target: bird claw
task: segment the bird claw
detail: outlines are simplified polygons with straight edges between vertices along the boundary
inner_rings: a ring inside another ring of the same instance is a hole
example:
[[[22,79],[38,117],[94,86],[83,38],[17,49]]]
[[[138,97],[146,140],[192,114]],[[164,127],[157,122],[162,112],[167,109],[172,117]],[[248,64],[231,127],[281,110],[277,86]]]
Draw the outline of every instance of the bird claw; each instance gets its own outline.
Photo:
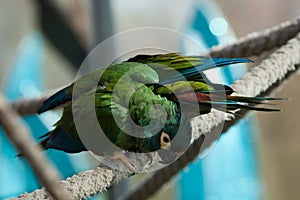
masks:
[[[134,166],[128,158],[122,153],[118,152],[114,152],[112,156],[108,158],[111,160],[117,160],[117,159],[119,160],[126,166],[131,170],[129,171],[135,172],[135,168]]]

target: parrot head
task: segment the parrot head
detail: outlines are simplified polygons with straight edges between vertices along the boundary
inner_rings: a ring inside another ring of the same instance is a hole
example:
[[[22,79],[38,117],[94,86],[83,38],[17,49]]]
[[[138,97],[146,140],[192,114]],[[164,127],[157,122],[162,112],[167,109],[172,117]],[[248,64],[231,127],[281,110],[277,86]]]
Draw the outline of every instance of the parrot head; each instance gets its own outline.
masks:
[[[176,123],[172,123],[167,119],[162,129],[157,133],[150,137],[141,139],[138,146],[142,147],[139,152],[144,153],[153,152],[157,151],[157,152],[161,159],[161,164],[169,164],[180,156],[189,146],[192,142],[191,126],[189,121],[182,113],[177,119]]]
[[[160,145],[161,149],[158,152],[159,155],[161,159],[160,163],[164,164],[168,164],[172,162],[184,153],[192,142],[193,141],[192,134],[191,135],[192,130],[190,122],[184,115],[182,112],[181,117],[181,122],[177,123],[176,127],[168,126],[170,125],[166,124],[165,125],[162,132],[160,136]]]

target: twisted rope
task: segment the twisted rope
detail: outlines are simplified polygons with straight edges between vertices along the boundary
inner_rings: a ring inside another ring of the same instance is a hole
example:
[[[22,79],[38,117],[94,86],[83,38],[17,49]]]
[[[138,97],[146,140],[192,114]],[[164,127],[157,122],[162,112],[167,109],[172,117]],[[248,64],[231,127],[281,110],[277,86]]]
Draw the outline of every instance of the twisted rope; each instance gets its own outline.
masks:
[[[299,31],[300,33],[300,16],[290,21],[287,21],[280,24],[264,30],[250,33],[236,41],[230,44],[220,45],[213,47],[209,53],[210,56],[215,57],[247,57],[260,54],[265,51],[278,47],[286,43],[290,39],[296,36]]]
[[[235,82],[232,87],[236,91],[241,94],[254,96],[262,94],[267,94],[271,92],[285,79],[295,72],[299,68],[300,60],[300,35],[298,34],[295,38],[290,40],[287,44],[281,47],[259,65],[253,68],[241,79]],[[185,166],[196,158],[208,135],[214,135],[218,131],[220,124],[224,119],[218,113],[214,112],[205,116],[201,116],[195,119],[194,134],[196,139],[186,152],[177,161],[166,167],[156,172],[148,179],[140,185],[140,187],[130,193],[125,199],[145,199],[157,191],[162,185],[168,181]],[[230,57],[244,57],[252,55],[256,55],[264,51],[275,47],[284,43],[289,39],[295,36],[300,30],[300,17],[290,22],[286,22],[280,25],[267,30],[251,34],[232,44],[220,47],[213,48],[209,55],[215,56]],[[77,199],[89,197],[99,192],[125,178],[130,177],[130,174],[121,172],[114,170],[101,167],[85,171],[71,177],[60,183],[72,193],[72,197]],[[40,189],[28,194],[24,194],[19,197],[20,199],[29,197],[32,199],[40,199],[36,197],[48,198],[47,194],[44,189]],[[230,128],[238,119],[235,119],[225,123],[223,132]],[[14,102],[13,105],[17,106],[21,102]],[[105,182],[100,187],[98,184],[99,182]],[[200,126],[198,126],[200,122],[206,122]],[[240,113],[241,117],[247,113]],[[26,113],[19,110],[20,113],[26,114]]]
[[[46,187],[52,197],[59,200],[65,200],[69,199],[68,193],[61,188],[58,182],[59,175],[52,163],[49,163],[45,156],[41,153],[42,149],[38,146],[34,145],[28,129],[23,122],[19,120],[19,116],[6,99],[0,94],[0,123],[4,130],[6,135],[14,145],[23,155],[31,166],[36,175],[44,186]]]
[[[60,186],[70,194],[71,194],[71,199],[85,199],[105,190],[112,185],[117,183],[124,178],[128,178],[130,174],[122,173],[118,171],[110,169],[106,167],[97,167],[93,169],[85,171],[61,181],[60,182]],[[45,189],[43,188],[34,191],[30,193],[21,194],[18,198],[13,198],[16,199],[33,200],[50,199],[50,198]]]
[[[38,110],[42,105],[44,101],[48,99],[51,95],[53,93],[48,93],[38,97],[28,98],[21,99],[16,101],[12,103],[12,106],[17,113],[21,116],[29,115],[32,114],[36,114]]]

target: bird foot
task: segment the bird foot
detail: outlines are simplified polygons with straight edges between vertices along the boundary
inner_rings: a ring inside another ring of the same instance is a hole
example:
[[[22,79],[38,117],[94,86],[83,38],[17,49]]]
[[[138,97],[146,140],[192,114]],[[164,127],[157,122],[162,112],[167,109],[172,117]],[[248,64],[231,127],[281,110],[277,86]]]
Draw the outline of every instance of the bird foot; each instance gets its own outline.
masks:
[[[111,160],[117,160],[117,159],[124,163],[132,172],[136,172],[135,171],[134,165],[131,162],[123,153],[119,152],[114,152],[112,156],[108,158]]]

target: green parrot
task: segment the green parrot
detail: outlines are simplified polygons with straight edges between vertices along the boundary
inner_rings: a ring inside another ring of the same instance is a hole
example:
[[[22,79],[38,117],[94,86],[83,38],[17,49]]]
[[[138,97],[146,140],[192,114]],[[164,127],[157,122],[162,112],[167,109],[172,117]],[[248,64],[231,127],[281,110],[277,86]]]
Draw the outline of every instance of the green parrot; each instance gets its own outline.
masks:
[[[158,151],[163,163],[165,150],[180,153],[186,149],[191,142],[191,131],[190,120],[196,116],[209,113],[212,108],[225,112],[233,114],[235,110],[240,109],[263,111],[279,111],[277,109],[254,106],[266,100],[279,100],[279,98],[249,97],[234,96],[232,87],[211,82],[202,71],[222,66],[238,63],[248,63],[253,61],[243,58],[211,58],[199,56],[183,56],[178,53],[169,53],[167,54],[145,55],[138,55],[118,64],[113,64],[105,68],[99,68],[83,76],[70,85],[59,91],[46,100],[38,111],[39,114],[59,106],[64,106],[62,117],[55,125],[55,129],[44,135],[40,143],[44,149],[55,149],[70,153],[76,153],[88,150],[101,155],[107,151],[111,154],[122,151],[141,153],[149,153]],[[123,156],[115,156],[133,170],[134,166]],[[99,124],[104,134],[97,139],[97,128]],[[112,144],[113,148],[106,146],[107,141]],[[80,124],[81,128],[75,125]]]

